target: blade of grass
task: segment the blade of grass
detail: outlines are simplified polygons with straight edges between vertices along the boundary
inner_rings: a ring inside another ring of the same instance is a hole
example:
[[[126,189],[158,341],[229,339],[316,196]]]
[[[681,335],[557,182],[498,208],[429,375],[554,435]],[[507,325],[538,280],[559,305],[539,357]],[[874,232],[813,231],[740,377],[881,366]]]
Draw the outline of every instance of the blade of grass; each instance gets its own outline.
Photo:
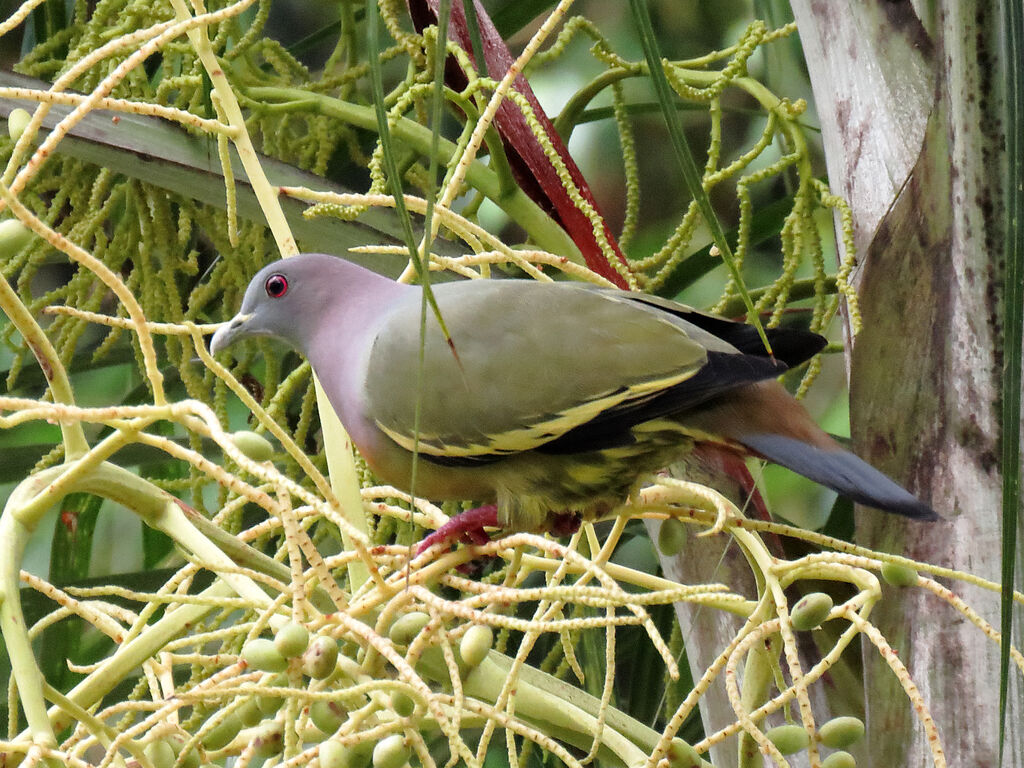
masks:
[[[366,29],[370,77],[384,165],[392,192],[404,242],[408,249],[409,257],[415,268],[422,284],[424,294],[447,341],[451,345],[451,338],[430,286],[429,267],[422,261],[413,230],[411,218],[405,204],[401,178],[391,137],[384,100],[383,81],[379,54],[378,31],[379,15],[376,0],[366,0]]]
[[[431,100],[431,147],[428,177],[429,188],[426,197],[426,208],[424,218],[423,257],[429,260],[433,239],[433,218],[436,195],[436,183],[438,171],[438,150],[444,105],[444,70],[446,59],[448,25],[450,17],[450,0],[442,0],[439,7]],[[410,494],[415,504],[419,459],[419,441],[422,410],[422,394],[424,390],[425,364],[425,345],[428,295],[425,287],[421,300],[420,325],[421,331],[417,365],[416,398],[414,411],[413,444],[410,484]],[[441,319],[435,303],[435,310],[438,314],[439,324]],[[414,525],[410,516],[410,527]]]
[[[475,2],[470,1],[463,3],[466,19],[466,25],[468,30],[473,56],[478,65],[480,77],[488,77],[488,70],[476,8]],[[442,7],[446,5],[450,6],[450,0],[443,0]],[[439,9],[439,17],[441,12]]]
[[[1000,626],[1002,638],[1000,646],[999,735],[999,764],[1003,763],[1008,695],[1010,651],[1012,641],[1013,591],[1015,583],[1016,541],[1020,503],[1021,456],[1020,449],[1022,365],[1022,342],[1024,338],[1024,224],[1021,220],[1024,207],[1024,149],[1020,135],[1024,128],[1024,75],[1014,63],[1024,60],[1024,6],[1014,0],[1004,0],[1004,70],[1006,74],[1006,139],[1007,159],[1004,292],[1004,331],[1001,416],[1002,424],[1002,541]]]
[[[687,142],[673,106],[673,94],[661,64],[661,56],[651,23],[646,0],[630,0],[631,10],[648,65],[649,71],[682,175],[687,188],[695,202],[710,231],[714,242],[736,281],[739,293],[747,309],[748,316],[756,328],[767,352],[771,353],[771,347],[743,282],[724,231],[714,211],[710,200],[701,182],[701,176]]]
[[[429,255],[433,240],[433,230],[432,221],[434,212],[438,169],[438,152],[440,141],[440,128],[444,113],[444,74],[449,23],[451,8],[451,0],[441,0],[438,12],[437,34],[433,76],[433,85],[431,97],[431,146],[428,177],[429,189],[426,199],[426,209],[424,217],[424,254]]]

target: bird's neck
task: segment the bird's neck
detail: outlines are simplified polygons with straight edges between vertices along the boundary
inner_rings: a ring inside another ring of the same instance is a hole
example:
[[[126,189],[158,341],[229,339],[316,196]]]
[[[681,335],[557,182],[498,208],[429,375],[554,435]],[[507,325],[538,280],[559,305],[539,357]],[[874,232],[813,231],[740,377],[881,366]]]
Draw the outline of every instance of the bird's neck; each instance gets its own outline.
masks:
[[[374,423],[366,417],[363,393],[365,375],[373,342],[383,321],[395,303],[417,299],[419,288],[397,283],[373,274],[373,285],[362,286],[346,285],[345,295],[327,304],[322,320],[329,333],[321,332],[311,336],[312,341],[304,351],[337,414],[356,445],[363,451],[367,441],[376,439],[379,431]]]
[[[340,260],[334,266],[337,272],[324,276],[317,289],[307,315],[295,318],[295,324],[309,326],[305,333],[297,334],[305,342],[300,350],[309,360],[322,379],[327,369],[345,364],[361,351],[375,334],[380,322],[392,307],[419,292],[417,287],[399,283],[357,265]]]

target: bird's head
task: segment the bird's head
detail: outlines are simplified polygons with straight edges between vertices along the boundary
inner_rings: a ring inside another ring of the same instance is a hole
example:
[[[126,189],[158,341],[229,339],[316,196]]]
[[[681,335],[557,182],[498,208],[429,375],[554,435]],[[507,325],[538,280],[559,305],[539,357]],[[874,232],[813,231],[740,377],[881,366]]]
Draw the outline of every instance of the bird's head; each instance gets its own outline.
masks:
[[[347,304],[360,303],[359,298],[394,285],[390,280],[340,258],[324,254],[302,254],[273,262],[262,269],[253,277],[245,293],[239,312],[213,335],[210,348],[213,355],[239,340],[251,337],[269,337],[283,341],[308,356],[310,345],[325,327],[340,331],[332,321],[339,310]]]

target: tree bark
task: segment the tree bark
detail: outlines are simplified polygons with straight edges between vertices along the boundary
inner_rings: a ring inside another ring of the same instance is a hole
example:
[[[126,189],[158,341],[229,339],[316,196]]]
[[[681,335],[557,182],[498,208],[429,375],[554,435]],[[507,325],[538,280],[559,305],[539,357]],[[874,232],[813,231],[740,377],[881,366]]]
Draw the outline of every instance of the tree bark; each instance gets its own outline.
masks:
[[[999,467],[1004,146],[1001,14],[997,3],[937,0],[933,18],[919,19],[911,2],[826,3],[821,0],[792,0],[817,104],[832,189],[845,197],[853,209],[859,264],[855,276],[864,328],[849,346],[852,429],[857,452],[930,502],[945,520],[928,527],[861,510],[857,527],[858,543],[999,580],[1001,475]],[[950,766],[997,766],[999,647],[949,606],[921,590],[887,589],[872,618],[907,666],[937,724]],[[893,674],[873,646],[864,643],[865,694],[868,719],[867,766],[932,766],[932,753],[919,720]],[[1024,766],[1024,731],[1011,725],[1024,719],[1019,673],[1013,668],[1004,765]],[[954,583],[949,585],[992,624],[998,626],[999,594]]]

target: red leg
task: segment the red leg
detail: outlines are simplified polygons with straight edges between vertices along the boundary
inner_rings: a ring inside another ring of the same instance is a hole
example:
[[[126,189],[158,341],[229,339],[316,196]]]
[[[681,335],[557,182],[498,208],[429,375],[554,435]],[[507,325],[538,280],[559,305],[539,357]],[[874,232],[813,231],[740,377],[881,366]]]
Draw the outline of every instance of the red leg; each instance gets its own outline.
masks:
[[[470,543],[482,544],[488,542],[489,538],[483,529],[487,527],[498,527],[497,505],[491,504],[471,509],[454,516],[450,520],[420,542],[415,554],[419,555],[432,546],[441,543],[449,544],[454,541],[468,539]]]
[[[578,513],[572,512],[561,513],[553,514],[550,519],[550,532],[556,536],[560,537],[573,535],[579,529],[581,522],[581,517]]]

